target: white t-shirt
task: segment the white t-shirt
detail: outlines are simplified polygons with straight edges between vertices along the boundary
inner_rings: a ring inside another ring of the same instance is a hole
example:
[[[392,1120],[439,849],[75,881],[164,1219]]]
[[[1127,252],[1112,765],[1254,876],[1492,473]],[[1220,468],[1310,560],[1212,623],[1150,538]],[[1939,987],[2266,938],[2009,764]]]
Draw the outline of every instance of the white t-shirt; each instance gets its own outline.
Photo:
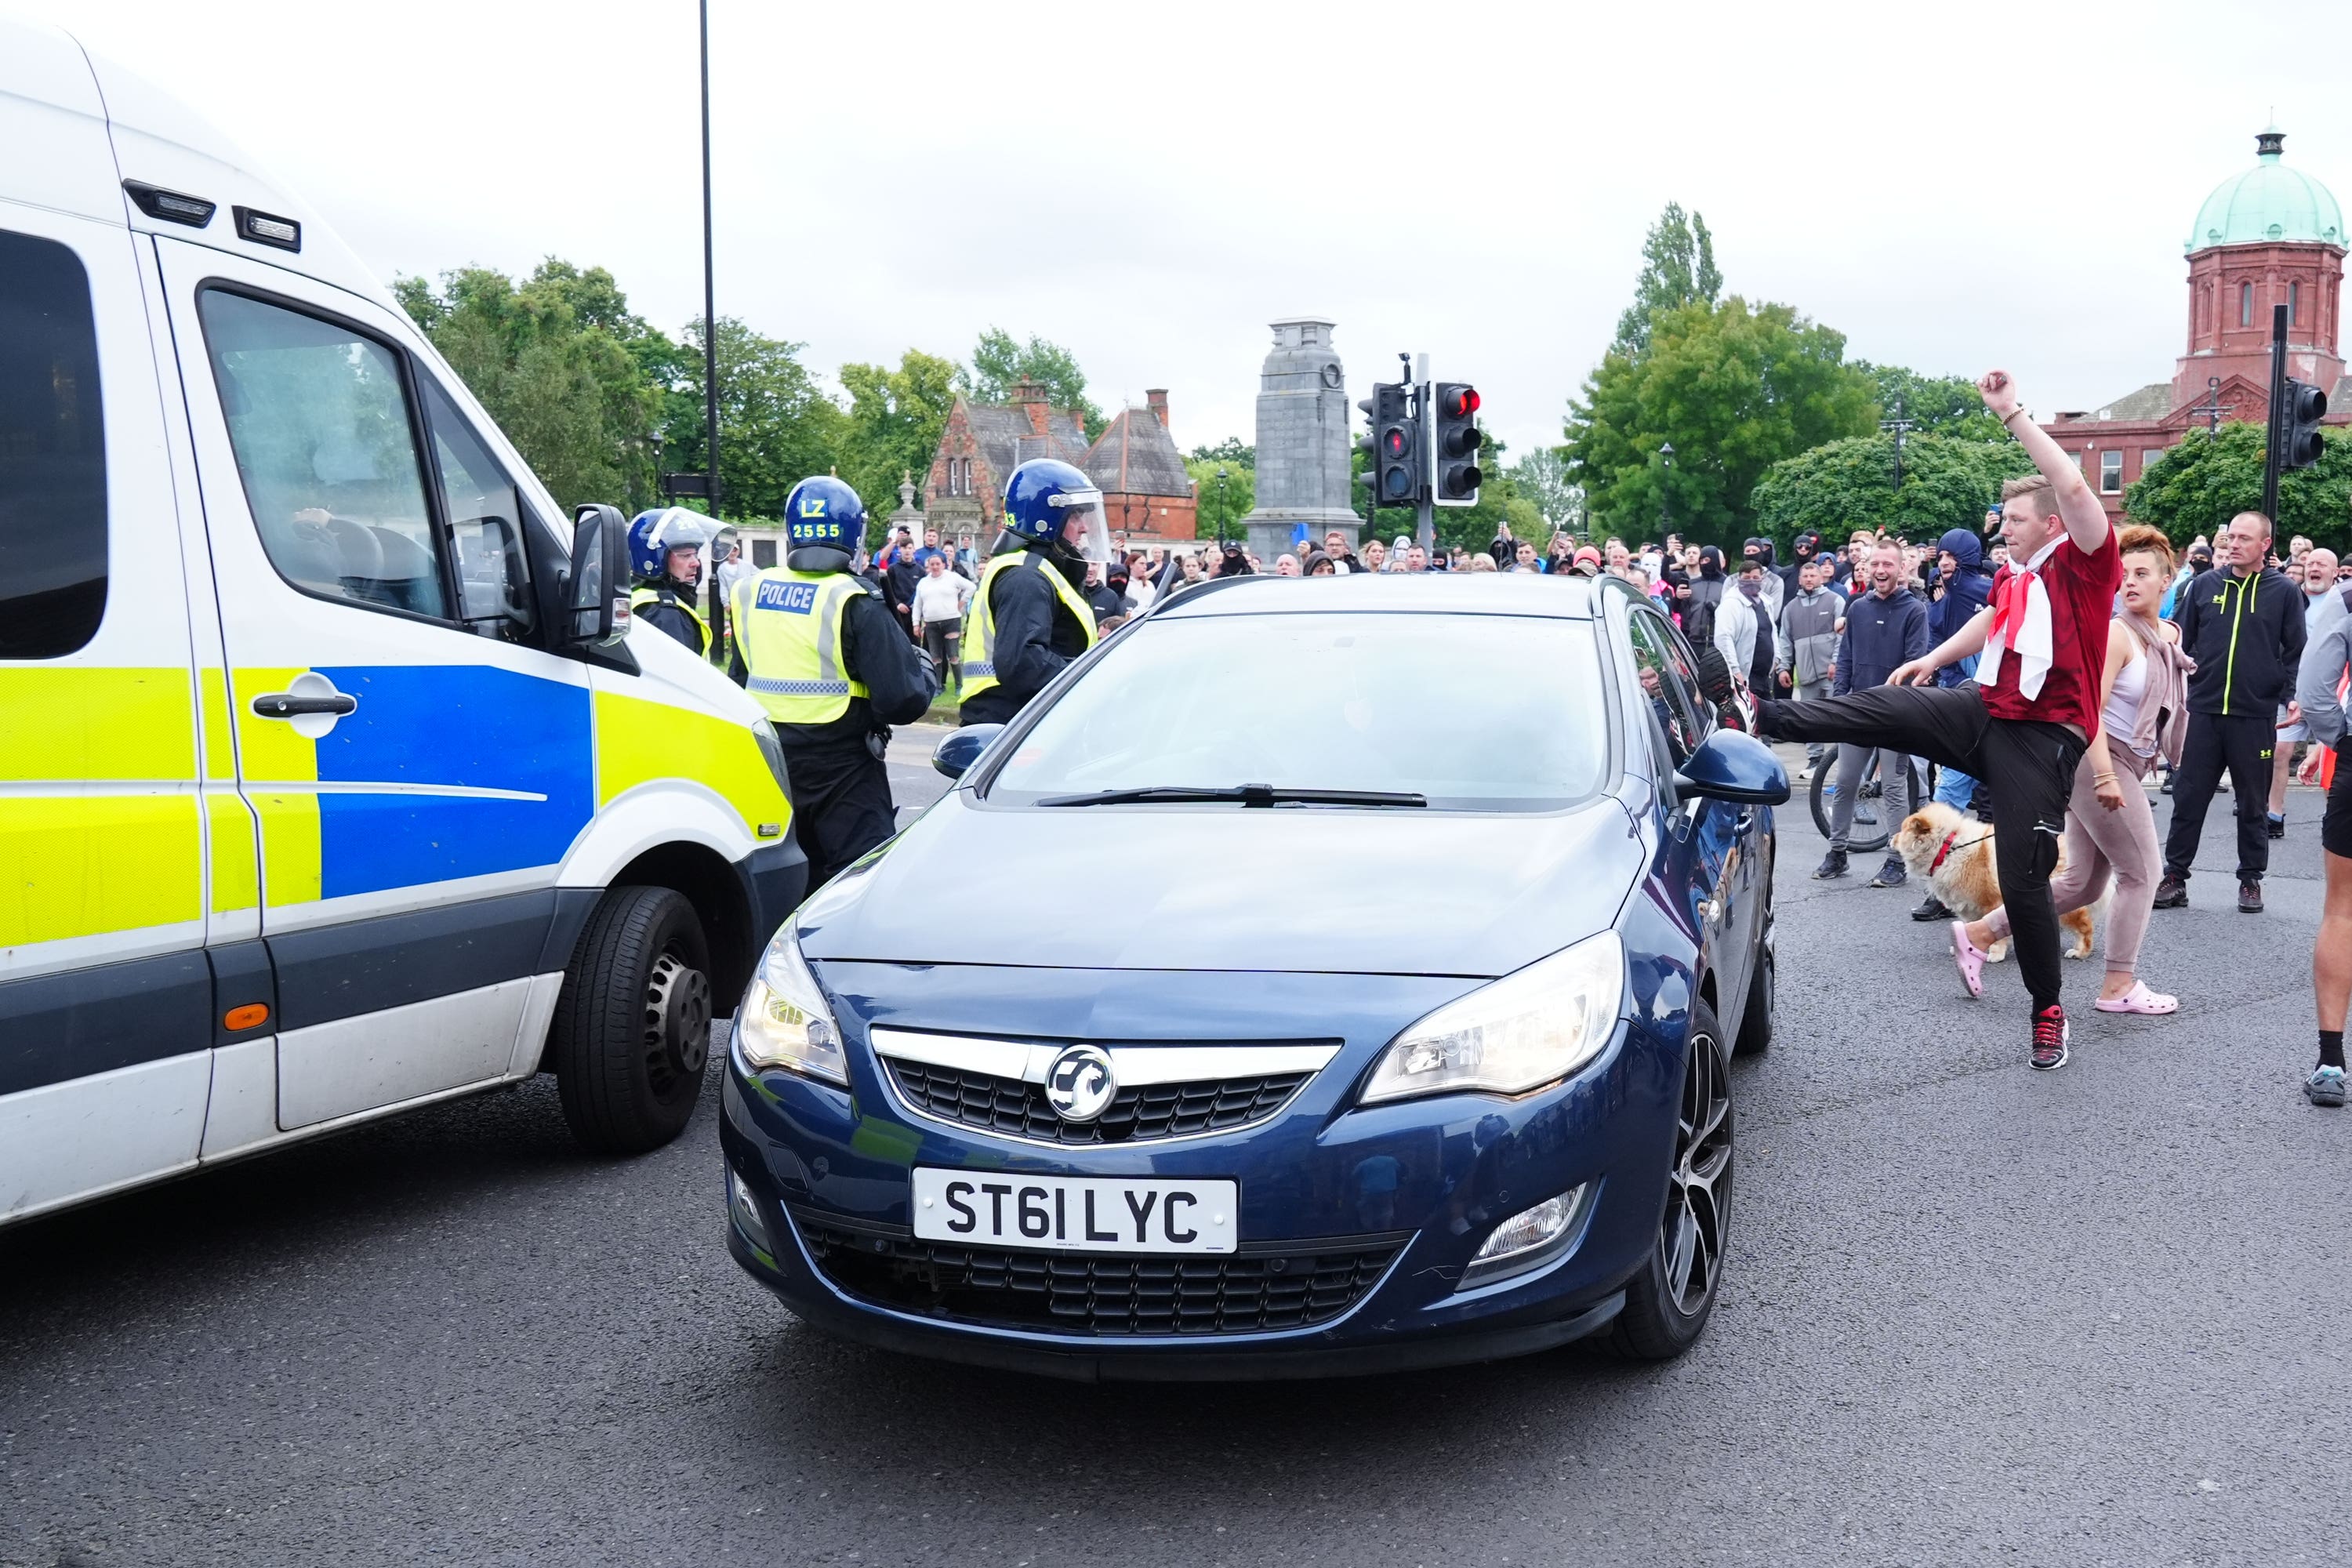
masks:
[[[954,572],[944,572],[935,577],[928,574],[917,584],[912,601],[912,618],[916,623],[927,625],[961,619],[970,597],[974,591],[972,584]]]

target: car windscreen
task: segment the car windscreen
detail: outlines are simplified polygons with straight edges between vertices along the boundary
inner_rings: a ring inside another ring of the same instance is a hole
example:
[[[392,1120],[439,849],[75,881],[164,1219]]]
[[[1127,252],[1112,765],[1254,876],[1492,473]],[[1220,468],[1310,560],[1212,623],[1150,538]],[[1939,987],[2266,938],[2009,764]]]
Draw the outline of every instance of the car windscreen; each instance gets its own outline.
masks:
[[[1243,804],[1313,805],[1313,791],[1423,797],[1391,803],[1449,809],[1538,811],[1560,808],[1595,792],[1607,767],[1608,729],[1591,622],[1479,614],[1337,612],[1171,616],[1145,622],[1118,642],[1039,719],[985,788],[994,804],[1077,804],[1104,792],[1229,790],[1265,785],[1285,797]]]

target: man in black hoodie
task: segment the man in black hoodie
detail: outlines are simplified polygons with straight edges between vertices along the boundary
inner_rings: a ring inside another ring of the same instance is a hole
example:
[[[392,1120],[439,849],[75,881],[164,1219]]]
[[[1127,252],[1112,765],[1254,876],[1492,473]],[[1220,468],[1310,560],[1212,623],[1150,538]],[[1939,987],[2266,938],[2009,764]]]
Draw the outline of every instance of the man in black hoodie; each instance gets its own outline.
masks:
[[[2195,576],[2181,591],[2175,604],[2181,647],[2196,663],[2189,686],[2189,726],[2174,787],[2174,809],[2167,840],[2165,874],[2153,898],[2158,909],[2186,907],[2188,881],[2210,803],[2225,766],[2231,776],[2238,824],[2239,911],[2261,912],[2269,845],[2265,813],[2279,709],[2287,704],[2290,723],[2300,716],[2291,703],[2305,637],[2305,600],[2299,587],[2279,571],[2264,566],[2273,536],[2272,521],[2251,510],[2235,515],[2219,542],[2228,565]]]
[[[1690,581],[1688,597],[1680,601],[1683,632],[1695,648],[1706,647],[1713,642],[1717,614],[1727,586],[1722,551],[1711,545],[1701,548],[1701,564],[1698,577]]]

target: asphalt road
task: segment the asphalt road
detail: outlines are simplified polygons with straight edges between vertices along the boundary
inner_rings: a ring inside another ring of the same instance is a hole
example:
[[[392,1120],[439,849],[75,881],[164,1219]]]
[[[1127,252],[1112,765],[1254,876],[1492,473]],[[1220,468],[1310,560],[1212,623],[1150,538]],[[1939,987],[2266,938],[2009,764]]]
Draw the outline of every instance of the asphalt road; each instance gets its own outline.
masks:
[[[1916,893],[1807,880],[1822,846],[1798,812],[1780,813],[1779,1046],[1735,1074],[1742,1141],[1732,1263],[1709,1332],[1679,1363],[1633,1367],[1581,1347],[1520,1363],[1346,1384],[1098,1390],[934,1365],[829,1342],[781,1311],[726,1257],[711,1091],[686,1138],[647,1159],[605,1164],[571,1150],[547,1079],[0,1234],[0,1563],[2315,1563],[2348,1561],[2344,1202],[2352,1116],[2311,1110],[2295,1091],[2308,1058],[2307,959],[2319,904],[2316,795],[2297,791],[2263,918],[2236,915],[2218,813],[2189,911],[2158,913],[2144,972],[2185,1002],[2169,1021],[2091,1014],[2092,969],[2069,965],[2075,1060],[2056,1075],[2030,1073],[2014,965],[1997,969],[1983,1004],[1962,999],[1937,931],[1904,919]],[[900,784],[935,789],[910,733]]]

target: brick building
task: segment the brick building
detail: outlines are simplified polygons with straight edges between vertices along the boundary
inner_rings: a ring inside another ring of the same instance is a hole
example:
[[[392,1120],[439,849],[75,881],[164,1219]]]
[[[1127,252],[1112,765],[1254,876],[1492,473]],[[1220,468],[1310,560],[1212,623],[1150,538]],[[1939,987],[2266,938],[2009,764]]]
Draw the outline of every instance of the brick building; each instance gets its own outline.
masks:
[[[2326,186],[2283,163],[2283,134],[2273,127],[2257,135],[2257,164],[2224,182],[2206,199],[2184,247],[2188,259],[2187,346],[2170,380],[2146,384],[2095,410],[2062,411],[2042,426],[2080,463],[2113,518],[2122,515],[2123,491],[2167,448],[2212,420],[2262,423],[2266,419],[2272,307],[2289,307],[2288,374],[2328,391],[2330,425],[2352,424],[2352,388],[2339,348],[2341,296],[2347,238],[2338,204]]]
[[[1082,412],[1052,407],[1042,385],[1022,382],[1009,405],[972,404],[959,395],[943,428],[925,484],[927,521],[948,537],[970,532],[984,550],[999,525],[1004,482],[1015,467],[1034,458],[1055,458],[1078,466],[1104,490],[1110,531],[1132,543],[1146,544],[1195,538],[1195,491],[1168,428],[1167,397],[1164,389],[1148,391],[1149,406],[1122,410],[1091,446],[1085,437]]]

